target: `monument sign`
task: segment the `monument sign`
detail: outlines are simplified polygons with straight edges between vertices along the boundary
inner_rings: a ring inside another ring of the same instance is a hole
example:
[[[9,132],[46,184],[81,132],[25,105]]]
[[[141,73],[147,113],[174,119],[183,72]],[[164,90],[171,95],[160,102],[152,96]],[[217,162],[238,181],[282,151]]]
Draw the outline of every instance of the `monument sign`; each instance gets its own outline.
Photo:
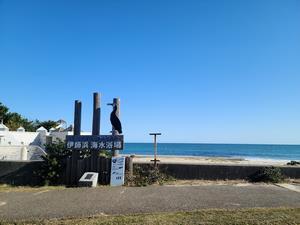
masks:
[[[77,101],[75,102],[74,125],[74,135],[66,135],[66,146],[68,149],[79,150],[87,149],[94,150],[122,150],[124,145],[124,137],[115,131],[117,126],[112,121],[117,121],[118,127],[121,127],[121,123],[118,117],[115,113],[118,109],[119,105],[113,105],[113,111],[111,116],[114,120],[111,119],[113,130],[112,135],[100,135],[100,117],[101,113],[100,104],[100,98],[98,93],[94,93],[94,97],[93,124],[93,129],[92,135],[81,135],[81,102]],[[117,129],[121,130],[120,128]]]
[[[107,150],[112,151],[115,156],[117,155],[118,150],[122,150],[124,146],[124,136],[120,134],[122,134],[122,128],[121,123],[119,119],[119,107],[120,103],[119,99],[115,99],[111,105],[113,106],[113,110],[110,118],[112,126],[112,135],[100,135],[100,118],[101,114],[100,101],[100,97],[99,93],[94,93],[93,116],[93,122],[92,135],[81,135],[81,115],[82,105],[80,101],[75,101],[74,122],[74,131],[73,135],[66,135],[66,148],[73,150],[71,159],[70,182],[72,185],[78,183],[78,177],[77,170],[80,166],[78,168],[78,163],[80,159],[80,150],[91,150],[90,165],[90,172],[98,172],[99,168],[105,167],[107,165],[97,166],[104,161],[98,160],[100,150]],[[124,185],[125,158],[123,157],[113,157],[111,165],[111,180],[113,186]],[[102,172],[100,170],[100,176],[102,176]]]

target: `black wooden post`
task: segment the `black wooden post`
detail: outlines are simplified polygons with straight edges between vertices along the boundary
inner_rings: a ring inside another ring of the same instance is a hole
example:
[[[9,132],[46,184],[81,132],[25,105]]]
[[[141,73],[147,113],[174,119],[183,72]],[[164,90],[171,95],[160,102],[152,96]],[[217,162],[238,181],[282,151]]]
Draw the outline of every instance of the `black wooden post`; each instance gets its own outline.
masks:
[[[114,98],[113,101],[113,105],[116,105],[117,107],[116,115],[119,119],[120,117],[120,99],[118,98]],[[119,150],[113,150],[113,156],[118,156],[119,154]],[[113,126],[112,128],[112,135],[116,135],[117,131],[116,132]]]
[[[93,98],[93,120],[92,131],[92,135],[100,135],[100,118],[101,114],[100,101],[100,94],[98,93],[94,93]],[[97,172],[98,150],[91,150],[91,171],[93,172]]]
[[[93,117],[92,134],[95,135],[100,135],[100,119],[101,115],[100,100],[100,94],[98,93],[94,93],[93,98]]]
[[[133,176],[133,157],[132,155],[130,156],[125,158],[125,170],[128,174],[130,178],[131,177]]]
[[[74,135],[80,135],[81,133],[81,115],[82,105],[81,101],[77,100],[75,102],[74,119]]]
[[[81,118],[82,104],[80,101],[76,100],[75,102],[74,117],[74,135],[80,135],[81,133]],[[72,150],[71,175],[71,180],[70,178],[71,185],[76,185],[78,181],[77,170],[77,166],[79,158],[79,151],[74,149]]]

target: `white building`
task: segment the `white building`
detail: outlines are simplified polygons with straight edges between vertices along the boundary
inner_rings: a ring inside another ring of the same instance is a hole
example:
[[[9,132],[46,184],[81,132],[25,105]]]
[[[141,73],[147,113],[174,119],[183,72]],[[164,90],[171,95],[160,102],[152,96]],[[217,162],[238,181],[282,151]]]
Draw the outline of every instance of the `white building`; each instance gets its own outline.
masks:
[[[18,128],[17,131],[9,131],[8,127],[4,125],[2,120],[0,124],[0,160],[40,160],[42,155],[46,155],[45,149],[45,145],[48,144],[58,142],[59,140],[64,141],[67,135],[72,135],[73,133],[72,128],[64,129],[60,126],[50,129],[50,133],[43,127],[38,128],[35,132],[28,132],[22,127]]]

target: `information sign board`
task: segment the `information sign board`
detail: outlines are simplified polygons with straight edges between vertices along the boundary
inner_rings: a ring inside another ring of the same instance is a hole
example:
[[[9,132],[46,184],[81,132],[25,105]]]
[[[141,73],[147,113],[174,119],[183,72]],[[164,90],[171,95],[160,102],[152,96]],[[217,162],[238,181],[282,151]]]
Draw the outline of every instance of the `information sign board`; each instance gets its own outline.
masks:
[[[120,186],[124,185],[125,167],[125,157],[112,157],[111,166],[111,178],[110,182],[111,186]]]

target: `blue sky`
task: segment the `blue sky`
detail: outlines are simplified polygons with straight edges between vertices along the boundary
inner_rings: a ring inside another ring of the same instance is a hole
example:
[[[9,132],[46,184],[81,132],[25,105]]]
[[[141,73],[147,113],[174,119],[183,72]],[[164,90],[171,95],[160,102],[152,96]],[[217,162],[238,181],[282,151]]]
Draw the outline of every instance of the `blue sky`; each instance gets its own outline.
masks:
[[[262,143],[300,144],[300,0],[266,0],[240,1],[230,0],[180,1],[175,0],[169,1],[127,1],[123,0],[97,1],[65,1],[61,0],[33,1],[0,0],[0,101],[16,111],[31,119],[58,119],[63,118],[71,124],[73,120],[73,100],[80,99],[83,103],[83,130],[91,130],[92,93],[98,91],[102,93],[102,116],[101,131],[104,135],[110,131],[109,115],[111,108],[105,105],[114,97],[121,97],[121,114],[126,142],[149,142],[153,140],[147,135],[151,131],[159,131],[163,133],[159,140],[163,142]]]

